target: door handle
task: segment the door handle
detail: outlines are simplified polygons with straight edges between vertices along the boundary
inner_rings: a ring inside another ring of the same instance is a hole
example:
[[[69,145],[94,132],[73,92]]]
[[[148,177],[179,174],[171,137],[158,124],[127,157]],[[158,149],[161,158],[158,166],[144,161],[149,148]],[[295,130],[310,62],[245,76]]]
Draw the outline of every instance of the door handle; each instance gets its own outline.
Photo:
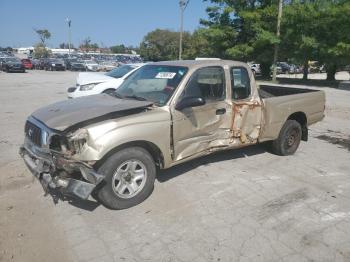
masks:
[[[217,109],[216,111],[216,115],[222,115],[226,113],[226,109],[224,108],[220,108],[222,109]]]

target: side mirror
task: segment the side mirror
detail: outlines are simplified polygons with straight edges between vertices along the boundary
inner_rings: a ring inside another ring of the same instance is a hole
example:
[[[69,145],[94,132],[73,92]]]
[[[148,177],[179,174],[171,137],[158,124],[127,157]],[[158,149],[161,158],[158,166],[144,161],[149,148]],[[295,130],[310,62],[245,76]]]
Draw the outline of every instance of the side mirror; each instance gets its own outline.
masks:
[[[205,104],[205,102],[204,98],[200,97],[185,97],[182,99],[176,104],[175,109],[180,111],[181,110],[186,108],[193,107],[201,106]]]

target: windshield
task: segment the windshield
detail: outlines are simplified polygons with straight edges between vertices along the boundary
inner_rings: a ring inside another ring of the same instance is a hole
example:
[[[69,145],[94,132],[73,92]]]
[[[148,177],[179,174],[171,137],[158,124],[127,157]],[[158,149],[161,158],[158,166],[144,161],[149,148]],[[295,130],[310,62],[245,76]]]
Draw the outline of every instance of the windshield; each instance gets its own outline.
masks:
[[[120,78],[122,77],[132,70],[136,68],[129,65],[123,65],[121,66],[116,68],[105,74],[108,76],[116,78]]]
[[[162,106],[167,102],[189,69],[185,67],[175,66],[151,65],[145,65],[136,71],[131,75],[127,79],[118,89],[116,93],[122,97],[127,97],[155,102],[157,105]]]

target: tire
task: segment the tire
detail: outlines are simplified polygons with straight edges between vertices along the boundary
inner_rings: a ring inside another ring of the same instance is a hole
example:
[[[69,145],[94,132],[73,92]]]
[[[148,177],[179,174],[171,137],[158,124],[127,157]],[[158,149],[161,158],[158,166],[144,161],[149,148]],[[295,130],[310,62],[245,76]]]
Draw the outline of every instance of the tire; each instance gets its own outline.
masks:
[[[130,147],[121,150],[108,157],[108,158],[98,169],[98,173],[105,176],[105,183],[98,190],[95,194],[98,200],[105,206],[112,209],[124,209],[132,207],[144,201],[153,191],[156,174],[156,168],[154,160],[147,150],[140,147]],[[134,175],[141,176],[142,173],[141,169],[144,170],[143,180],[133,180]],[[132,194],[133,188],[137,188]]]
[[[301,126],[297,121],[293,120],[287,120],[283,126],[281,130],[278,138],[272,142],[272,152],[278,155],[285,156],[294,154],[298,148],[301,140],[302,135],[302,131]]]

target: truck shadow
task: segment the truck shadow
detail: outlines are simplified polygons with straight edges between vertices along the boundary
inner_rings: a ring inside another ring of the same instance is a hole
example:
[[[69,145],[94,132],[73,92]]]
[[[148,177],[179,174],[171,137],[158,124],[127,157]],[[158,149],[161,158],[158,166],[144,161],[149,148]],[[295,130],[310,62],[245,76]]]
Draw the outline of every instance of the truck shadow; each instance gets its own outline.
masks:
[[[201,157],[165,170],[160,170],[157,176],[157,180],[162,183],[181,175],[200,166],[204,166],[208,165],[212,163],[218,163],[224,161],[232,160],[265,153],[268,152],[268,146],[264,144],[260,144],[258,145],[254,145],[239,149],[233,149],[222,151],[217,152],[206,156]],[[91,212],[95,210],[101,204],[96,201],[92,200],[82,200],[73,196],[67,196],[62,194],[59,190],[53,189],[49,189],[48,195],[52,197],[53,202],[56,204],[60,201],[65,202],[77,208]]]
[[[244,158],[248,156],[252,156],[269,152],[267,144],[260,144],[258,145],[254,145],[238,149],[233,149],[221,151],[189,161],[170,168],[164,170],[160,170],[157,176],[158,182],[162,183],[174,178],[196,168],[200,166],[205,166],[214,163],[242,158]]]
[[[55,204],[56,204],[60,201],[65,202],[75,207],[88,211],[93,211],[101,204],[96,201],[90,200],[83,200],[76,197],[72,196],[63,195],[62,192],[56,189],[49,189],[48,195],[50,195],[51,196],[54,203]]]

